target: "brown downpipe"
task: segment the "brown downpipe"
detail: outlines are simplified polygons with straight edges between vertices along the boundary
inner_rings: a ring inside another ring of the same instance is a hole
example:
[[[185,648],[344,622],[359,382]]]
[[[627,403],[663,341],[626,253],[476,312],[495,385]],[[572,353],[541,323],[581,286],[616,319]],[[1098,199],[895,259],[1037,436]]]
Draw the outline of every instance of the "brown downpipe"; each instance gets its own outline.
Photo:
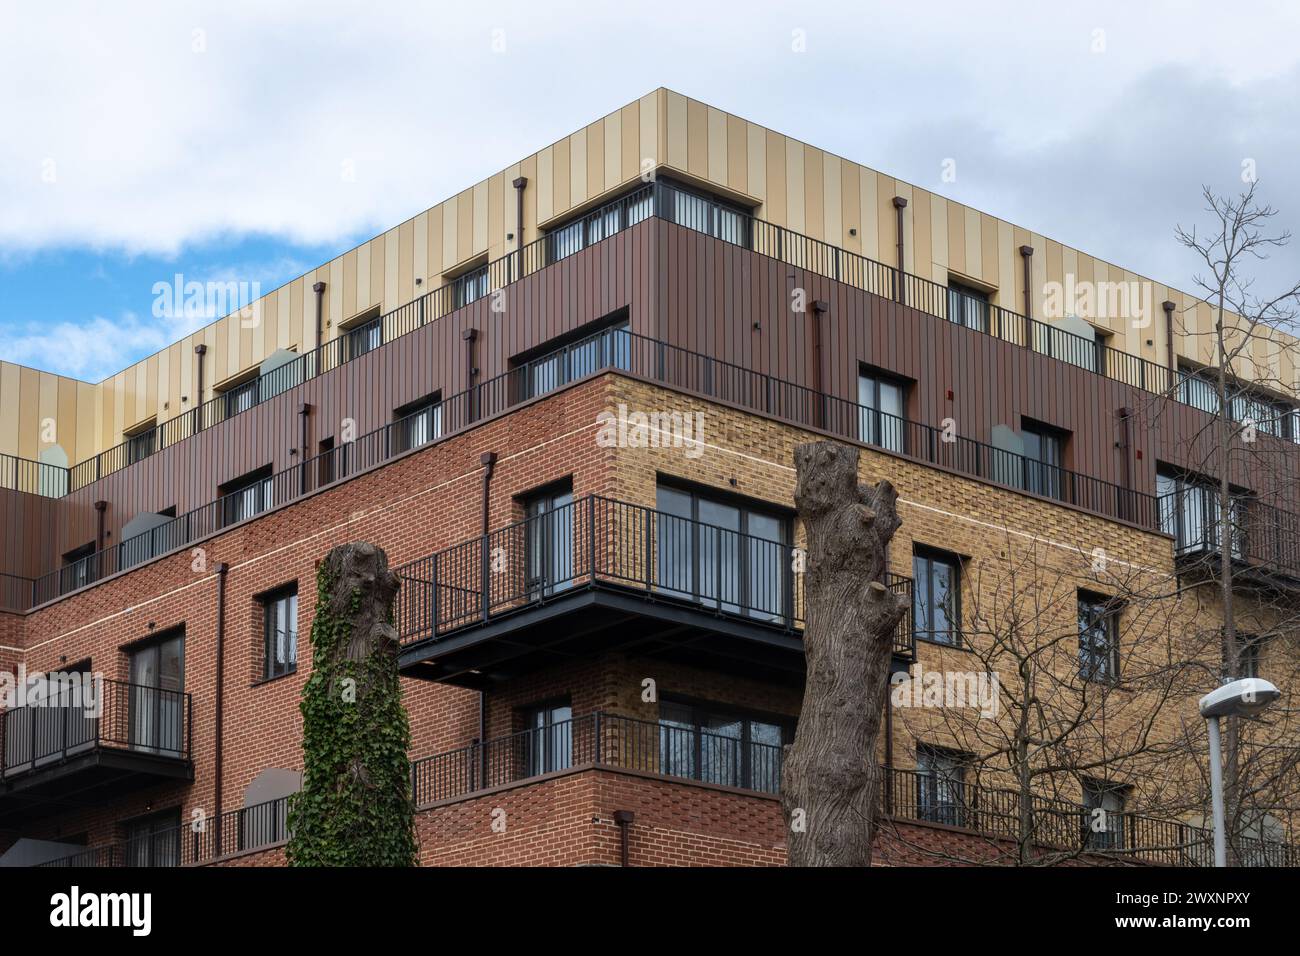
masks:
[[[202,409],[204,402],[204,357],[207,350],[205,344],[200,343],[193,348],[197,357],[197,396],[194,411],[196,419],[193,431],[196,432],[202,429]]]
[[[1120,427],[1120,438],[1117,444],[1121,451],[1122,485],[1127,494],[1123,499],[1120,516],[1132,520],[1133,516],[1129,514],[1128,502],[1133,492],[1132,484],[1131,443],[1131,410],[1126,407],[1121,407],[1116,412]]]
[[[468,391],[467,400],[467,423],[477,420],[478,393],[474,389],[474,381],[478,372],[475,360],[475,344],[478,334],[477,329],[465,329],[462,333],[462,338],[466,344],[466,387]]]
[[[904,301],[905,246],[904,213],[908,201],[905,197],[895,196],[892,201],[896,211],[897,253],[897,281],[895,291],[895,300],[899,302]]]
[[[1022,245],[1019,249],[1023,261],[1024,277],[1023,287],[1025,318],[1025,347],[1032,349],[1034,344],[1033,331],[1032,263],[1033,247],[1029,245]]]
[[[629,867],[630,828],[635,819],[634,811],[620,810],[614,812],[614,821],[620,829],[620,851],[621,867]]]
[[[482,481],[481,530],[483,538],[482,557],[482,593],[484,597],[484,611],[486,615],[490,567],[490,558],[488,544],[490,529],[490,489],[497,457],[496,452],[488,451],[481,454],[480,461],[483,468]],[[480,744],[480,780],[485,783],[487,778],[487,754],[485,745],[486,739],[486,712],[484,691],[480,690],[478,700],[478,740]]]
[[[309,481],[308,462],[313,457],[309,453],[309,418],[312,406],[306,403],[299,403],[298,412],[301,422],[300,444],[301,450],[300,464],[301,472],[301,491],[305,494],[308,490]]]
[[[884,788],[884,810],[886,815],[891,815],[893,811],[893,730],[892,705],[889,695],[886,695],[884,704],[885,716],[885,752],[884,757],[885,771]]]
[[[316,296],[315,303],[315,348],[319,349],[323,343],[323,294],[326,288],[326,283],[322,281],[318,281],[312,285],[312,289]]]
[[[214,724],[215,736],[214,780],[214,799],[216,835],[216,852],[219,857],[222,852],[220,822],[223,808],[222,797],[223,785],[224,649],[226,592],[228,564],[221,562],[216,565],[217,580],[216,635],[215,661],[216,677]]]
[[[822,317],[829,312],[829,303],[823,300],[816,300],[813,304],[813,327],[812,331],[814,368],[813,388],[818,397],[815,408],[816,422],[817,427],[825,427],[825,418],[823,405],[825,401],[823,385],[822,324]]]
[[[1167,362],[1170,375],[1169,388],[1173,387],[1177,380],[1177,361],[1176,356],[1173,323],[1173,317],[1176,305],[1173,301],[1166,300],[1161,304],[1165,315]]]
[[[517,193],[516,240],[518,255],[517,269],[515,278],[522,278],[524,269],[523,255],[524,237],[524,190],[528,182],[527,178],[519,176],[512,183]]]
[[[96,512],[96,534],[95,549],[97,553],[103,551],[105,535],[105,514],[108,503],[106,500],[99,500],[94,502],[94,508]]]

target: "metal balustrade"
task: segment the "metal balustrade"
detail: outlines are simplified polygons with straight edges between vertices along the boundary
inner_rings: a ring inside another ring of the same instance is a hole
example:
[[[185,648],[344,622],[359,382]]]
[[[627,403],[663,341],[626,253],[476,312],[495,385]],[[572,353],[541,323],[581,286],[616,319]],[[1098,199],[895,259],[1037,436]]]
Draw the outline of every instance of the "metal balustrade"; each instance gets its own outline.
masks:
[[[559,508],[467,540],[395,569],[402,584],[394,604],[394,622],[404,646],[428,640],[554,599],[572,589],[590,586],[615,587],[769,626],[796,629],[804,626],[803,576],[792,572],[792,545],[745,534],[627,502],[591,495]],[[908,608],[895,636],[894,652],[909,659],[915,654],[911,623],[911,579],[889,574],[886,585],[906,597]]]
[[[1172,376],[1168,367],[1014,312],[830,244],[753,217],[731,207],[660,180],[607,203],[587,215],[449,282],[268,372],[224,392],[202,404],[65,470],[51,465],[43,476],[6,479],[6,467],[0,458],[0,487],[18,487],[55,497],[84,486],[413,331],[527,275],[653,216],[901,303],[953,323],[1156,394],[1167,394],[1177,401],[1204,408],[1205,397],[1196,377],[1180,371]],[[28,462],[9,466],[10,472],[41,464]]]
[[[597,767],[608,767],[773,795],[779,793],[783,747],[715,733],[597,711],[542,728],[525,730],[412,762],[412,793],[417,807],[464,798],[487,789],[515,784],[561,772]],[[1146,863],[1206,867],[1213,863],[1212,832],[1198,825],[1126,811],[1101,814],[1081,805],[1035,795],[1031,801],[1028,834],[1037,851],[1098,854]],[[880,810],[887,818],[963,828],[1006,843],[1018,842],[1021,832],[1021,795],[1018,791],[977,785],[958,779],[912,770],[881,768]],[[1300,846],[1242,836],[1233,842],[1243,866],[1300,866]]]
[[[162,868],[199,864],[236,854],[248,853],[282,844],[288,839],[288,796],[225,812],[214,820],[200,820],[91,848],[36,865],[49,868],[72,867],[129,867]]]
[[[617,369],[987,481],[1045,497],[1156,531],[1161,528],[1156,497],[910,421],[617,327],[564,346],[442,401],[435,426],[416,429],[411,421],[394,422],[268,478],[254,509],[235,496],[197,508],[162,526],[32,580],[11,576],[0,584],[0,600],[7,609],[26,610],[204,537],[251,515],[292,500],[378,464],[411,447],[402,435],[412,431],[436,440],[584,376],[605,369]],[[951,289],[921,280],[899,282],[895,269],[754,219],[741,229],[705,211],[709,202],[693,196],[686,225],[883,294],[888,292],[939,316],[1019,344],[1036,343],[1035,349],[1087,367],[1090,354],[1108,369],[1124,368],[1125,353],[1100,352],[1091,341],[985,303],[976,311],[952,305]],[[454,282],[448,284],[159,426],[156,438],[132,447],[162,448],[226,418],[248,402],[261,402],[455,310]],[[604,206],[582,219],[581,243],[597,242],[651,215],[677,215],[674,186],[657,182]],[[0,460],[0,477],[8,467],[15,483],[30,487],[77,487],[130,462],[126,442],[100,463],[85,462],[67,471],[30,462]],[[578,230],[562,241],[547,236],[485,266],[490,288],[499,288],[581,248]],[[1286,531],[1265,529],[1257,533],[1275,539],[1274,551],[1287,552]]]
[[[1222,514],[1218,488],[1206,485],[1188,485],[1161,496],[1157,502],[1161,530],[1175,538],[1175,556],[1185,560],[1215,560],[1222,554],[1222,535],[1229,534],[1232,559],[1242,565],[1300,580],[1300,515],[1262,503],[1247,496],[1234,497],[1226,519]]]
[[[0,778],[10,780],[97,750],[111,749],[188,761],[191,750],[191,695],[179,691],[81,675],[69,675],[65,678],[50,677],[20,690],[25,694],[26,704],[0,712]]]

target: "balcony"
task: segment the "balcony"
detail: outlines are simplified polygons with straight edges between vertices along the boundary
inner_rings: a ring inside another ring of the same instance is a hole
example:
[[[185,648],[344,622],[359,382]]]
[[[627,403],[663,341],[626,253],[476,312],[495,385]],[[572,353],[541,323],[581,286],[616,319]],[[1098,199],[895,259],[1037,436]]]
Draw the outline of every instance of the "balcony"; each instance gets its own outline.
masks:
[[[470,797],[487,790],[595,768],[608,768],[774,796],[780,792],[783,747],[613,714],[597,712],[547,726],[523,731],[418,760],[412,763],[412,789],[417,807]],[[1213,840],[1209,830],[1192,824],[1129,812],[1112,812],[1097,829],[1091,809],[1064,801],[1036,798],[1032,802],[1032,832],[1035,845],[1059,852],[1097,854],[1152,864],[1207,867],[1213,863]],[[948,777],[909,770],[882,768],[880,813],[894,821],[931,824],[968,830],[1014,845],[1020,831],[1020,795],[1016,791],[978,786]],[[1300,866],[1300,845],[1242,838],[1234,846],[1243,866]]]
[[[41,688],[29,688],[27,704],[0,713],[0,825],[9,826],[17,822],[69,808],[98,804],[120,793],[165,780],[191,780],[191,697],[186,693],[117,681],[89,679],[85,682],[46,682]]]
[[[781,680],[796,680],[803,671],[804,598],[801,576],[792,572],[792,545],[744,534],[594,494],[550,512],[466,541],[396,569],[402,584],[394,611],[402,646],[401,665],[408,675],[478,688],[571,657],[629,648],[702,666]],[[909,596],[909,610],[893,640],[895,663],[905,667],[915,656],[910,617],[911,579],[891,576],[887,586]]]
[[[1251,586],[1266,588],[1280,587],[1292,590],[1300,586],[1300,515],[1244,497],[1234,498],[1227,520],[1223,519],[1218,489],[1202,485],[1184,485],[1177,490],[1161,496],[1158,500],[1161,529],[1174,537],[1175,558],[1185,574],[1217,575],[1222,553],[1223,535],[1230,536],[1232,562],[1238,581]]]
[[[69,856],[57,858],[37,865],[44,868],[87,867],[107,868],[128,867],[162,868],[202,864],[227,856],[258,851],[281,845],[287,840],[288,797],[282,797],[264,803],[225,812],[214,822],[208,822],[197,829],[190,823],[85,849]]]

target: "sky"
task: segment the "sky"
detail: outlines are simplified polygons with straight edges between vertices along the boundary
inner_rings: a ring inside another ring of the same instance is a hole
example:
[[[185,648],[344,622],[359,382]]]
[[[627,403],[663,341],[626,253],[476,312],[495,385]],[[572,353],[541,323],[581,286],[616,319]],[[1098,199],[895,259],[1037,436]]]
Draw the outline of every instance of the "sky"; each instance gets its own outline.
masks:
[[[1174,239],[1175,225],[1205,224],[1201,187],[1237,193],[1248,165],[1282,232],[1300,224],[1300,3],[1271,3],[770,3],[592,3],[242,2],[0,2],[0,358],[92,381],[101,380],[217,316],[155,313],[156,283],[237,281],[264,293],[661,85],[996,215],[1177,288],[1194,291],[1198,264]],[[1291,245],[1255,267],[1259,292],[1291,284],[1300,273],[1300,245]]]

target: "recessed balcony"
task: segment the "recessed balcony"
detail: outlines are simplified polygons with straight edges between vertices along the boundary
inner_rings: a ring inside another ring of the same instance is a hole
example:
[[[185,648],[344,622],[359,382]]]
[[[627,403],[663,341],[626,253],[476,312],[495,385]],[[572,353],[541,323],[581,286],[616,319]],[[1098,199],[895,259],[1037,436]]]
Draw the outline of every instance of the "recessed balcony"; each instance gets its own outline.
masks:
[[[402,644],[401,666],[408,675],[479,688],[558,661],[615,650],[630,650],[711,668],[786,681],[802,680],[804,599],[793,546],[630,503],[593,495],[462,543],[397,569],[402,584],[394,613]],[[909,612],[894,636],[895,664],[905,667],[915,656]],[[910,597],[911,579],[890,575],[888,587]]]

